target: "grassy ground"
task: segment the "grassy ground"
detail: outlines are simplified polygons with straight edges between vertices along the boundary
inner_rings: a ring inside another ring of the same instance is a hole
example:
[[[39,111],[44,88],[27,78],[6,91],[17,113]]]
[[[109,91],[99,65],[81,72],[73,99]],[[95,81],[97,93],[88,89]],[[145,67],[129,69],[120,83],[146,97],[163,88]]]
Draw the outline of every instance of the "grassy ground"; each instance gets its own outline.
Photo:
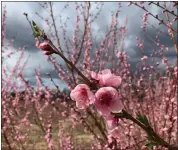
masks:
[[[74,128],[72,128],[72,122],[69,120],[61,116],[57,113],[56,112],[53,118],[52,129],[52,138],[54,142],[54,148],[55,150],[59,149],[59,140],[61,140],[59,136],[58,135],[59,130],[61,130],[61,124],[63,127],[62,138],[69,136],[73,139],[72,140],[74,147],[79,148],[77,147],[82,147],[91,149],[91,144],[93,141],[93,137],[91,134],[87,133],[84,132],[83,126],[79,125],[78,125]],[[22,125],[18,131],[20,131],[22,136],[23,135],[27,134],[28,135],[26,139],[22,143],[24,146],[26,150],[45,150],[49,149],[46,142],[44,138],[44,134],[40,127],[36,122],[38,122],[33,109],[31,105],[27,108],[29,109],[31,113],[28,119],[29,120],[31,125],[29,126]],[[16,134],[12,132],[13,126],[9,126],[7,131],[6,132],[10,144],[13,149],[20,149],[21,146],[17,144],[15,136]],[[46,108],[41,116],[43,118],[44,124],[49,121],[49,115],[52,110],[52,106],[48,106],[50,107]],[[21,120],[18,118],[22,119],[25,113],[24,112],[26,111],[24,107],[18,106],[21,107],[20,111],[19,116],[17,115],[12,119],[17,120]],[[3,134],[2,137],[2,149],[4,150],[8,150],[8,147],[6,143]],[[63,108],[60,107],[61,112]],[[22,105],[24,105],[23,102]],[[13,134],[8,134],[11,133]]]
[[[42,131],[38,125],[32,124],[32,125],[30,128],[30,129],[25,127],[21,128],[21,131],[28,134],[28,137],[25,144],[23,142],[25,149],[30,150],[30,149],[37,150],[47,150],[48,148],[47,144],[44,138],[44,135]],[[74,144],[75,147],[81,146],[82,145],[86,147],[91,147],[92,139],[93,141],[92,135],[88,134],[87,134],[83,131],[81,127],[79,127],[79,126],[73,129],[72,130],[72,126],[71,122],[61,122],[64,127],[63,137],[66,136],[70,135]],[[54,142],[54,148],[59,150],[58,145],[60,139],[58,135],[58,128],[53,128],[52,135]],[[7,144],[5,144],[4,137],[2,137],[2,149],[4,150],[8,149]],[[19,149],[17,143],[14,147],[14,149]],[[28,129],[30,130],[28,132],[27,128]],[[12,144],[11,142],[10,144]]]

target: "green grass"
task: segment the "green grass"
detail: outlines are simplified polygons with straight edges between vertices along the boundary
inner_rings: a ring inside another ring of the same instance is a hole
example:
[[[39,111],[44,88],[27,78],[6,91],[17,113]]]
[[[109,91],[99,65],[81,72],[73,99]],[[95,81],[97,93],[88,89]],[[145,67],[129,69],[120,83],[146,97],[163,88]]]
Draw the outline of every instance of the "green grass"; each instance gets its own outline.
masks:
[[[20,132],[21,131],[24,133],[28,133],[28,138],[29,139],[25,141],[27,142],[24,147],[28,150],[28,149],[39,150],[47,150],[48,148],[46,142],[44,138],[44,135],[42,131],[38,125],[32,124],[32,125],[30,128],[29,132],[26,130],[29,128],[25,127],[21,128]],[[93,140],[93,136],[84,132],[82,127],[78,126],[74,129],[72,127],[72,122],[69,122],[63,121],[62,124],[64,127],[64,131],[63,136],[65,136],[69,135],[72,137],[74,144],[74,145],[78,146],[77,145],[81,146],[82,145],[85,147],[91,147],[91,144]],[[55,149],[58,149],[58,143],[59,139],[58,134],[59,129],[56,124],[52,125],[55,127],[52,131],[52,136],[54,141],[54,145]],[[6,144],[4,138],[2,138],[2,146],[3,150],[8,148]],[[16,145],[15,144],[14,149],[18,149],[18,146]],[[11,142],[10,144],[12,144]],[[11,141],[12,143],[12,140]]]
[[[96,143],[93,138],[92,134],[84,132],[84,128],[83,125],[79,124],[74,128],[72,128],[72,122],[68,119],[71,116],[67,117],[63,117],[60,112],[66,111],[66,108],[59,103],[61,102],[59,102],[55,104],[59,108],[59,112],[54,112],[52,119],[52,138],[54,142],[55,149],[58,149],[59,143],[59,139],[58,135],[59,129],[60,128],[59,124],[63,124],[61,125],[64,126],[64,130],[62,134],[62,137],[69,136],[71,137],[73,142],[75,146],[75,148],[78,148],[78,146],[86,148],[91,149],[91,145],[92,143]],[[18,106],[19,110],[19,114],[14,114],[13,118],[11,118],[15,123],[18,127],[19,122],[24,118],[27,112],[30,112],[30,115],[28,117],[29,123],[30,121],[31,126],[24,126],[24,125],[20,127],[20,132],[23,136],[26,132],[28,136],[27,139],[23,142],[27,142],[24,146],[26,150],[38,150],[42,149],[44,150],[48,149],[47,144],[44,138],[44,134],[42,130],[38,124],[37,126],[38,119],[35,112],[34,106],[30,103],[25,109],[24,105],[24,101],[21,101]],[[14,138],[15,137],[15,133],[9,134],[13,131],[13,127],[12,125],[8,125],[8,129],[6,131],[7,136],[9,140],[10,145],[15,149],[19,149],[19,145],[17,144],[20,142],[16,142]],[[43,114],[38,114],[39,116],[43,118],[43,122],[45,125],[49,123],[50,115],[53,110],[53,106],[50,105],[44,109],[42,113]],[[87,122],[94,131],[95,129],[95,133],[99,133],[96,135],[101,135],[98,129],[96,128],[95,123],[92,118],[88,116],[86,119]],[[2,137],[2,148],[3,150],[8,149],[7,145],[4,139],[3,134]],[[12,105],[12,109],[10,106],[9,110],[15,111],[14,110]],[[42,101],[40,105],[44,105]],[[96,120],[100,120],[99,118]]]

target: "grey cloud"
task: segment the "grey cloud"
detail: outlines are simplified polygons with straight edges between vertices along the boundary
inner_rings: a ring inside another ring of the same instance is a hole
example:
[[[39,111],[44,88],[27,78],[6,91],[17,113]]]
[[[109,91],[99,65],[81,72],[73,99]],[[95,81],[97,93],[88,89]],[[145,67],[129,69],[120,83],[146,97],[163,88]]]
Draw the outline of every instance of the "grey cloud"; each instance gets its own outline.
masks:
[[[6,3],[2,3],[2,5],[6,5],[7,9],[7,17],[6,24],[7,22],[6,29],[6,39],[10,41],[11,39],[15,39],[15,41],[13,45],[13,47],[17,48],[25,46],[29,47],[28,48],[26,51],[30,48],[30,52],[34,52],[36,51],[35,42],[33,35],[32,29],[31,28],[24,15],[23,14],[24,12],[28,13],[28,15],[30,19],[32,18],[35,20],[37,20],[37,18],[35,14],[34,13],[35,10],[38,10],[39,13],[42,12],[42,9],[40,9],[39,5],[33,2],[4,2]]]
[[[47,12],[43,9],[37,3],[33,2],[6,2],[7,6],[7,11],[9,12],[7,22],[7,40],[11,40],[11,38],[16,37],[14,45],[15,48],[21,47],[27,44],[28,48],[28,53],[36,53],[38,51],[34,45],[35,43],[30,26],[23,15],[23,12],[27,12],[29,14],[29,18],[36,21],[40,27],[44,27],[44,24],[35,14],[36,11],[44,17],[47,17]],[[133,69],[137,61],[140,60],[141,54],[139,49],[136,45],[136,37],[143,38],[142,31],[141,33],[142,19],[143,11],[136,7],[132,6],[128,7],[126,2],[122,2],[123,8],[122,6],[121,11],[118,18],[120,24],[124,23],[125,17],[128,17],[128,23],[127,28],[128,30],[126,34],[126,38],[130,43],[125,49],[128,54],[131,58],[130,62]],[[111,22],[111,11],[118,9],[118,2],[105,2],[102,10],[93,27],[98,28],[102,34],[105,34],[107,28]],[[63,16],[63,19],[69,17],[70,19],[68,23],[67,31],[67,35],[72,39],[75,22],[75,18],[74,3],[69,3],[69,7],[68,10],[61,11],[65,4],[66,3],[61,2],[54,2],[54,9],[55,17]],[[166,35],[160,35],[160,42],[165,44],[164,45],[172,50],[164,53],[170,58],[174,60],[176,56],[175,53],[172,49],[173,45],[171,40]],[[41,74],[44,79],[48,79],[45,72],[49,72],[52,74],[53,78],[58,79],[58,75],[52,71],[52,64],[51,68],[47,65],[43,64],[42,62],[37,64],[43,65],[43,69],[41,70]],[[146,38],[145,41],[145,55],[149,56],[152,52],[153,44],[150,40]],[[147,32],[147,36],[151,37],[154,41],[156,34],[156,30],[151,27],[148,27]],[[59,18],[58,18],[57,22],[57,28],[62,40]],[[41,60],[43,56],[33,55],[33,59],[37,59]],[[161,24],[160,29],[166,32],[165,28]],[[31,66],[33,67],[29,67],[30,70],[34,71],[34,65]],[[94,41],[99,46],[99,39]],[[93,47],[92,51],[95,51],[96,47]],[[62,59],[57,58],[59,63]],[[32,84],[36,83],[32,79]],[[97,35],[97,32],[93,33]],[[31,73],[31,77],[33,76]],[[157,11],[160,12],[161,10]]]

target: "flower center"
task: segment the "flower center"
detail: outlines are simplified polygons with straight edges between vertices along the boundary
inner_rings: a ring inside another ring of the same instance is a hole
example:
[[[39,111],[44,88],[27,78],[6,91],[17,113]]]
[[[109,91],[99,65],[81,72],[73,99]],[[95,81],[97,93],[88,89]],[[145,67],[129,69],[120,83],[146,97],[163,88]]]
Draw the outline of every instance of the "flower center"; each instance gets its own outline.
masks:
[[[81,93],[83,96],[87,96],[87,92],[85,88],[81,88]]]
[[[109,92],[102,94],[102,95],[100,99],[101,101],[101,105],[105,105],[109,106],[112,100],[112,97],[111,93],[107,93]]]
[[[87,90],[85,88],[81,88],[80,91],[80,95],[82,100],[86,101],[88,97]]]

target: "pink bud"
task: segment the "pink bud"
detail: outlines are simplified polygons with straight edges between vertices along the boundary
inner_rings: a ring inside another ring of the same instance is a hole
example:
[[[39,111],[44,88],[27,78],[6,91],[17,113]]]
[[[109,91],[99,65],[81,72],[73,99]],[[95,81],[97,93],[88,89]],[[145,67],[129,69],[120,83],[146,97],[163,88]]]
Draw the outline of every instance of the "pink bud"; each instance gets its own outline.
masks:
[[[46,55],[50,55],[54,53],[49,51],[48,51],[44,51],[43,54]]]
[[[39,48],[44,51],[48,51],[53,52],[53,48],[48,44],[50,43],[44,42],[39,44]]]
[[[142,43],[140,43],[139,46],[142,50],[144,48],[144,44]]]
[[[149,58],[146,56],[144,56],[140,59],[143,61],[147,60]]]
[[[146,67],[143,67],[144,72],[146,69]]]

